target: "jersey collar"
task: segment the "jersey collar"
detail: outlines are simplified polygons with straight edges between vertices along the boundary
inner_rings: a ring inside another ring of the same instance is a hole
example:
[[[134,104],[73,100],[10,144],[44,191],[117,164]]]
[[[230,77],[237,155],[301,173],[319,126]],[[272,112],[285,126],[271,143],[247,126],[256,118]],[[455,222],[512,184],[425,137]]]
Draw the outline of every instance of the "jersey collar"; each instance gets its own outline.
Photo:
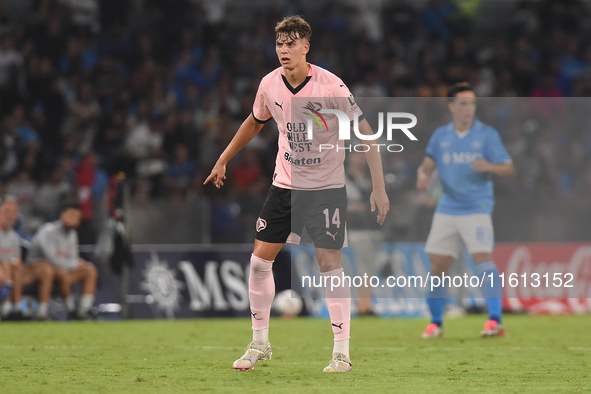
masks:
[[[307,63],[310,67],[307,75],[304,81],[296,87],[295,88],[291,86],[291,85],[287,80],[285,76],[285,72],[283,68],[281,67],[280,73],[283,81],[287,89],[294,95],[295,95],[305,87],[306,85],[311,79],[314,74],[315,66],[309,63]]]
[[[477,131],[483,128],[483,124],[478,118],[474,118],[474,121],[472,125],[468,131],[469,132],[464,135],[464,138],[471,134],[473,131]],[[453,120],[452,122],[448,124],[448,130],[454,134],[454,135],[458,135],[457,134]]]

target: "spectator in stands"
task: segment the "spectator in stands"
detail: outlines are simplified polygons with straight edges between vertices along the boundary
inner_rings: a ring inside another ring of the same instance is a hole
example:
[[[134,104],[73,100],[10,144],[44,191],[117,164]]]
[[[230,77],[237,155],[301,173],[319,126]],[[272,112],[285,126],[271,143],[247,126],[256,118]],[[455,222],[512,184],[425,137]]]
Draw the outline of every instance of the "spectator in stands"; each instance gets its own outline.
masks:
[[[64,297],[69,319],[86,319],[90,317],[89,313],[94,301],[97,278],[97,271],[92,263],[80,258],[78,248],[78,238],[76,230],[80,224],[82,216],[79,203],[67,203],[62,207],[59,220],[45,224],[39,230],[33,239],[29,252],[28,261],[33,264],[41,262],[48,262],[52,265],[55,278],[59,286],[60,295]],[[71,293],[72,285],[78,282],[82,282],[82,293],[78,307],[76,309],[75,300]]]
[[[254,187],[263,180],[263,174],[256,150],[247,148],[242,153],[239,163],[234,168],[232,172],[232,176],[236,190],[240,195],[248,192],[251,187]],[[263,187],[267,186],[266,183]]]
[[[183,144],[180,144],[176,146],[173,160],[169,167],[164,181],[165,185],[168,190],[168,194],[175,198],[180,198],[184,197],[189,187],[192,185],[193,179],[198,174],[198,168],[195,160],[191,159],[189,155],[189,150],[187,146]]]
[[[80,153],[87,153],[91,148],[94,140],[99,118],[101,114],[101,108],[95,97],[93,85],[85,81],[80,87],[77,92],[75,100],[71,104],[70,111],[70,115],[66,122],[64,133],[66,137],[70,137],[74,139]]]
[[[73,191],[73,186],[65,180],[65,169],[60,166],[52,171],[49,179],[42,183],[38,189],[34,199],[34,212],[45,221],[55,220],[59,213],[60,202]]]

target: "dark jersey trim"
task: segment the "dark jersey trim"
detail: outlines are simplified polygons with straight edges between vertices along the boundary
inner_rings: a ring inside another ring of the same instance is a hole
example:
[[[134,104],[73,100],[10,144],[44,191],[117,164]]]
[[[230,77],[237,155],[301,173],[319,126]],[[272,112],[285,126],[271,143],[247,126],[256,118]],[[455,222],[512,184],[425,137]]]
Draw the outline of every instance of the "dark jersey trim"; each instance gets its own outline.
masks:
[[[430,158],[435,161],[436,161],[435,157],[434,157],[431,155],[427,153],[426,152],[426,156]]]
[[[282,73],[281,76],[285,85],[290,91],[293,95],[297,94],[310,80],[312,76],[307,76],[305,80],[299,85],[297,87],[293,88],[287,80],[285,76]]]
[[[364,115],[362,113],[358,118],[358,122],[363,121],[361,120],[365,119]],[[352,128],[354,124],[354,120],[351,120],[350,123],[350,124]]]
[[[254,113],[252,113],[252,115],[255,121],[260,124],[264,124],[268,122],[268,121],[272,119],[272,117],[266,120],[260,120],[254,116]]]

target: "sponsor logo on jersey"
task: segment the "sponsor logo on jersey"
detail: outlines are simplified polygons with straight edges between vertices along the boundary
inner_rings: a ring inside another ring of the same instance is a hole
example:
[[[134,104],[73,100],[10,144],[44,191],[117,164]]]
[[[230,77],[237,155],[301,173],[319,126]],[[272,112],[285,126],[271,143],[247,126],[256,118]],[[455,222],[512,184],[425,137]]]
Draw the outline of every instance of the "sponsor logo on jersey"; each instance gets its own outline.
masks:
[[[452,152],[451,154],[446,152],[442,156],[442,160],[445,165],[447,165],[451,163],[456,164],[471,164],[473,161],[478,160],[483,158],[482,154],[477,152]]]
[[[321,162],[321,158],[317,157],[311,158],[305,158],[297,159],[287,152],[285,152],[284,157],[284,159],[293,165],[298,165],[302,166],[309,165],[313,165],[320,164]]]

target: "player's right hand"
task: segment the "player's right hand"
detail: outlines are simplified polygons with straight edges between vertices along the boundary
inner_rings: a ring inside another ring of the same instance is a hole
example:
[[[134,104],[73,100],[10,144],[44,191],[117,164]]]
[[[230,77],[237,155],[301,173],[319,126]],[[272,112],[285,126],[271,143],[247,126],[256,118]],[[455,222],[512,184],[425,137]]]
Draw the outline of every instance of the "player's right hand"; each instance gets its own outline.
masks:
[[[223,180],[226,179],[225,172],[226,174],[226,165],[218,164],[216,164],[212,170],[211,173],[204,182],[204,185],[211,181],[218,189],[222,186],[223,186]]]
[[[416,186],[417,190],[422,191],[427,191],[430,179],[430,177],[422,171],[419,168],[419,171],[417,171],[417,177]]]

